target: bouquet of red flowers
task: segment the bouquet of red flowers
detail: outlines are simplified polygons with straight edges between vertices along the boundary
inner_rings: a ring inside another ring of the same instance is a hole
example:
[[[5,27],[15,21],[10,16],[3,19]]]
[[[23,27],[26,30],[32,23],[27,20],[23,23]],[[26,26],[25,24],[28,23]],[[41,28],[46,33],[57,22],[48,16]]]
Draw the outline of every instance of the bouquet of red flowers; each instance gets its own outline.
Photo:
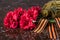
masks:
[[[15,28],[19,27],[24,30],[28,29],[32,29],[36,27],[36,24],[35,23],[39,13],[40,13],[41,9],[39,6],[34,6],[32,7],[27,10],[24,9],[24,11],[20,6],[19,8],[14,10],[15,11],[9,11],[5,17],[4,20],[4,24],[6,28],[11,28],[15,29]]]

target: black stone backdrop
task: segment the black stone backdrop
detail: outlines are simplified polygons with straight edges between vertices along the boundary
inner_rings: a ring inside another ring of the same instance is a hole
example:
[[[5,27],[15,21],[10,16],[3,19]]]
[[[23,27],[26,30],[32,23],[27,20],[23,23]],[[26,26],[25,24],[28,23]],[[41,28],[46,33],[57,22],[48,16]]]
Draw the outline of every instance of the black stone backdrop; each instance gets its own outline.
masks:
[[[18,32],[16,29],[14,30],[10,29],[12,30],[6,32],[4,31],[3,20],[5,16],[8,11],[13,10],[16,8],[21,7],[27,9],[32,6],[34,6],[38,5],[42,7],[43,7],[43,5],[49,1],[51,0],[0,0],[0,40],[49,40],[48,33],[48,32],[44,30],[41,34],[37,35],[35,33],[26,31],[27,32],[23,31],[18,30]],[[60,31],[58,28],[58,33]],[[20,31],[20,32],[19,33],[19,31]],[[59,35],[60,35],[60,34],[59,33]]]
[[[0,0],[0,27],[4,26],[3,25],[3,19],[8,11],[13,10],[16,8],[21,7],[27,9],[32,6],[36,6],[37,5],[42,7],[43,5],[49,1],[51,0]]]

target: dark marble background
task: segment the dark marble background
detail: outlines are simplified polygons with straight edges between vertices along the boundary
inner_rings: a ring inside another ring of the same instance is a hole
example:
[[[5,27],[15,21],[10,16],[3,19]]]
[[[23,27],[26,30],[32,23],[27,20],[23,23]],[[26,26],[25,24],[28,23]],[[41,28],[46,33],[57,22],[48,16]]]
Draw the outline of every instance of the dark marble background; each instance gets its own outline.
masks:
[[[43,5],[49,1],[51,0],[0,0],[0,40],[49,40],[48,32],[44,30],[41,34],[37,35],[35,33],[26,31],[27,32],[23,31],[23,32],[18,29],[13,29],[15,30],[10,29],[6,30],[5,29],[3,25],[3,20],[5,16],[8,11],[13,10],[16,8],[21,7],[27,9],[32,6],[34,6],[38,5],[42,7]],[[58,28],[58,33],[60,31]],[[8,31],[9,30],[11,31]],[[6,33],[6,31],[7,31],[7,32]],[[60,34],[59,33],[59,35],[60,35]]]
[[[6,14],[9,10],[14,10],[14,8],[22,7],[23,8],[28,9],[29,7],[38,5],[42,7],[45,3],[49,1],[50,0],[0,0],[0,26],[3,26],[3,19]]]

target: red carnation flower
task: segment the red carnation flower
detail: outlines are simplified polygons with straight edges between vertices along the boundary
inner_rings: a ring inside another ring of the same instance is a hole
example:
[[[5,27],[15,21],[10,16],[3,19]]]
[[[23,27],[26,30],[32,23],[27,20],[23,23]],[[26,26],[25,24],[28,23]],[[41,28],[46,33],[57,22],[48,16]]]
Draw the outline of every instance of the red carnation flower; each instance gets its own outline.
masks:
[[[41,10],[42,9],[38,6],[35,6],[31,7],[29,10],[28,8],[28,12],[29,16],[35,20],[36,20],[38,15]]]
[[[9,11],[4,19],[4,23],[5,27],[10,28],[16,28],[18,23],[16,19],[17,19],[17,17],[15,13],[14,16],[12,11],[10,11],[10,13]]]
[[[35,28],[35,24],[33,24],[33,22],[31,21],[33,21],[29,16],[27,12],[25,11],[23,15],[21,16],[20,23],[20,28],[23,29],[31,29]]]
[[[16,14],[17,18],[18,22],[20,18],[20,17],[24,12],[22,8],[20,6],[19,8],[14,10],[14,14]]]
[[[19,25],[18,24],[20,17],[23,13],[23,12],[22,8],[17,8],[19,9],[15,9],[14,12],[11,11],[7,13],[6,17],[4,19],[4,23],[5,27],[10,28],[15,28]]]

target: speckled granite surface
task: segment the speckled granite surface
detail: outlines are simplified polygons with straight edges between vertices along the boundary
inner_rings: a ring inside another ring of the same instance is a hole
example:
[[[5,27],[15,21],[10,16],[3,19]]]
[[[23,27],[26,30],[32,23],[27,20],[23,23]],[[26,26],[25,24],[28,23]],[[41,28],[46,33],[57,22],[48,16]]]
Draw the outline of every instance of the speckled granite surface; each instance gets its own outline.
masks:
[[[6,14],[9,10],[14,10],[14,8],[22,7],[28,9],[29,7],[38,5],[42,7],[43,5],[49,1],[51,0],[0,0],[0,40],[49,40],[48,32],[45,30],[40,34],[38,35],[39,34],[36,35],[35,33],[26,31],[27,32],[23,31],[18,30],[20,29],[14,29],[16,30],[9,29],[9,31],[5,30],[3,24],[3,19]],[[57,29],[59,33],[60,29],[57,28]],[[6,33],[6,31],[7,31],[7,32]],[[60,36],[60,33],[59,34]]]

